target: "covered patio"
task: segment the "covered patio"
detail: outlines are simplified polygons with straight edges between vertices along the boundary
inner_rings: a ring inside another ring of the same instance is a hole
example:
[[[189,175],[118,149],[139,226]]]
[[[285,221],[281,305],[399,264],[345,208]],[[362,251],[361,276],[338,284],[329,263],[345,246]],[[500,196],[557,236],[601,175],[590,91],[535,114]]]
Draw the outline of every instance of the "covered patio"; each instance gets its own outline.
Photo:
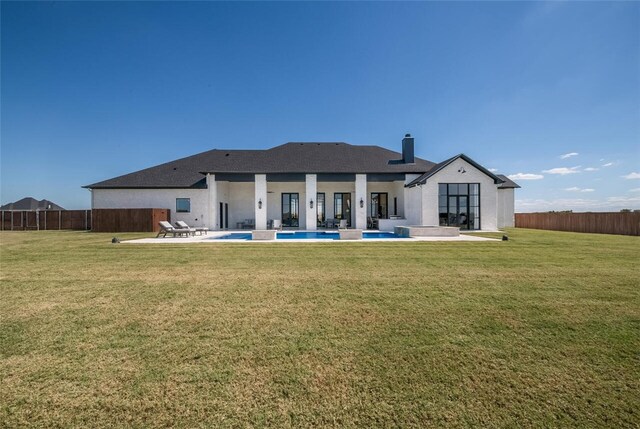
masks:
[[[210,219],[215,219],[216,230],[245,229],[268,229],[275,228],[303,230],[333,229],[342,226],[349,228],[393,231],[394,226],[407,224],[405,202],[405,176],[400,174],[351,174],[329,173],[305,174],[300,173],[264,174],[216,174],[208,173],[207,178]]]

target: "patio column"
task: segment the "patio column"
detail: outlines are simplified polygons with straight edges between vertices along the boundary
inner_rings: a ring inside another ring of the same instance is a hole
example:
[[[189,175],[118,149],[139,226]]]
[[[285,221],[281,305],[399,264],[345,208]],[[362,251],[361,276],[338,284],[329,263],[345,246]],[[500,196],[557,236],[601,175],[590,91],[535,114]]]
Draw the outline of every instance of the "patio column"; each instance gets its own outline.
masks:
[[[267,183],[266,174],[255,174],[255,230],[267,230]]]
[[[317,228],[317,176],[316,174],[306,174],[305,183],[306,190],[305,193],[306,196],[304,209],[306,214],[306,221],[305,228],[308,230],[316,230]],[[313,205],[313,208],[310,207]]]
[[[355,228],[364,230],[367,226],[367,174],[356,174],[355,187],[355,201],[353,205],[355,206]],[[361,205],[361,200],[362,202],[362,208]]]
[[[220,228],[217,224],[218,215],[217,212],[217,207],[218,203],[217,198],[217,184],[215,180],[215,175],[207,173],[206,177],[207,191],[207,216],[204,220],[205,225],[212,230],[216,230]]]

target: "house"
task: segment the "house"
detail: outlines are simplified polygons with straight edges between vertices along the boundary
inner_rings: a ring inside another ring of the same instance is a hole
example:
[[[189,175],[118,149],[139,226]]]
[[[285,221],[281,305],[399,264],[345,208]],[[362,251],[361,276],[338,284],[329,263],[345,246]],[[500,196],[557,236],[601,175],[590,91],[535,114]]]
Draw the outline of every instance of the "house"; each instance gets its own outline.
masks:
[[[25,211],[48,210],[65,210],[64,208],[46,199],[38,200],[34,198],[30,197],[26,197],[15,202],[6,204],[0,207],[0,210],[5,211]]]
[[[350,228],[376,227],[381,230],[392,230],[395,225],[439,225],[458,226],[464,230],[493,230],[514,224],[514,189],[520,187],[504,176],[496,175],[464,154],[457,155],[437,164],[414,156],[414,138],[407,134],[402,141],[402,152],[396,152],[377,146],[358,146],[341,142],[325,143],[307,143],[291,142],[265,150],[212,150],[86,186],[92,193],[92,208],[168,208],[172,210],[172,219],[216,229],[236,229],[248,224],[254,229],[267,229],[272,220],[279,220],[283,227],[313,230],[331,225],[331,221],[345,219]]]

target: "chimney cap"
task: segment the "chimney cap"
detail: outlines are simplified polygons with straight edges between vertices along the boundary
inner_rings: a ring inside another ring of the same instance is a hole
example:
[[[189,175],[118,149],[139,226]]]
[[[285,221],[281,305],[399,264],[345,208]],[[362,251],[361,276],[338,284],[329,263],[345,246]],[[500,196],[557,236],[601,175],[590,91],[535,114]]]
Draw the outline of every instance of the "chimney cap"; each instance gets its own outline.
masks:
[[[407,133],[406,132],[405,137],[411,137],[411,134],[409,133]]]

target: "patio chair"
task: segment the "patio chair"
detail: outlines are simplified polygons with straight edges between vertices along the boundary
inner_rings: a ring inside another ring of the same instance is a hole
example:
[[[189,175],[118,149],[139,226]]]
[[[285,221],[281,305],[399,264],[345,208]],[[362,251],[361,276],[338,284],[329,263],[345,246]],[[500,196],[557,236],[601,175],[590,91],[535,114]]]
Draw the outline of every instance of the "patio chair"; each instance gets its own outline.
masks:
[[[253,219],[245,219],[244,226],[243,224],[243,229],[245,228],[250,229],[254,229],[255,227],[255,220]]]
[[[176,221],[175,224],[180,228],[187,228],[191,231],[191,235],[195,236],[197,232],[198,234],[199,235],[207,235],[209,230],[209,228],[205,227],[190,227],[183,221]]]
[[[178,236],[182,236],[189,237],[191,231],[187,228],[177,228],[173,226],[167,221],[159,221],[160,229],[156,237],[157,239],[162,233],[165,238],[167,234],[171,234],[175,237]]]
[[[346,229],[347,227],[347,221],[346,219],[342,219],[339,221],[339,225],[338,228],[341,229]]]
[[[272,221],[272,225],[273,229],[280,230],[282,229],[282,224],[280,219],[275,219]]]

